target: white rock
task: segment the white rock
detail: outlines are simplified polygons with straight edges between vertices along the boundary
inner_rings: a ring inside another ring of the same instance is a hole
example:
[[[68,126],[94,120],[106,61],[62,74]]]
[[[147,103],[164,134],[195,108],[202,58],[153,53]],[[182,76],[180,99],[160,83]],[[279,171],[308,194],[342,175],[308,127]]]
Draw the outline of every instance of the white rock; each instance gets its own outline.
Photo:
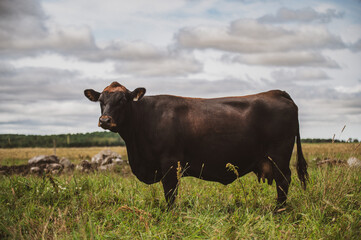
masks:
[[[76,165],[75,169],[81,171],[83,170],[83,167],[80,165]]]
[[[107,156],[101,163],[102,166],[105,165],[111,164],[113,161],[113,160],[112,156]]]
[[[39,174],[41,171],[42,170],[38,167],[34,167],[30,168],[30,173],[35,174]]]
[[[38,155],[40,156],[36,156],[28,160],[28,164],[34,164],[51,163],[57,163],[59,162],[58,158],[54,155]]]
[[[63,165],[64,168],[73,168],[74,166],[70,161],[69,159],[63,157],[63,158],[60,159],[59,162],[62,166]]]
[[[63,169],[63,165],[56,163],[50,163],[52,164],[48,164],[46,167],[47,171],[53,173],[53,174],[57,174],[61,172]]]
[[[124,160],[120,158],[116,158],[113,162],[120,165],[124,163]]]
[[[98,154],[97,154],[92,157],[91,161],[92,163],[96,163],[98,166],[101,165],[105,165],[110,164],[112,163],[114,159],[118,158],[121,159],[121,157],[118,153],[114,152],[109,149],[108,149],[100,151]]]
[[[115,165],[115,163],[111,163],[113,164],[103,165],[98,168],[98,170],[103,171],[109,171],[113,169]]]
[[[347,161],[348,166],[351,167],[361,167],[361,161],[355,157],[350,157]]]

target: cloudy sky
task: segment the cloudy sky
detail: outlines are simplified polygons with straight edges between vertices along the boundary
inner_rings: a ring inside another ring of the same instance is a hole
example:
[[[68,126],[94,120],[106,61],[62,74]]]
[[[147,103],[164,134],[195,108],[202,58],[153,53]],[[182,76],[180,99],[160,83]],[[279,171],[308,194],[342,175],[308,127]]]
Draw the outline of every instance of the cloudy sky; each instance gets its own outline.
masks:
[[[113,81],[118,81],[132,91],[135,87],[146,87],[147,95],[168,94],[196,97],[216,97],[248,94],[273,89],[280,89],[288,91],[299,107],[302,138],[332,138],[333,134],[338,138],[361,138],[361,0],[330,1],[220,0],[136,0],[132,1],[108,0],[0,0],[0,133],[43,134],[89,132],[101,130],[96,126],[100,111],[99,105],[87,100],[83,95],[83,89],[93,88],[99,91]],[[340,134],[344,124],[347,128]]]

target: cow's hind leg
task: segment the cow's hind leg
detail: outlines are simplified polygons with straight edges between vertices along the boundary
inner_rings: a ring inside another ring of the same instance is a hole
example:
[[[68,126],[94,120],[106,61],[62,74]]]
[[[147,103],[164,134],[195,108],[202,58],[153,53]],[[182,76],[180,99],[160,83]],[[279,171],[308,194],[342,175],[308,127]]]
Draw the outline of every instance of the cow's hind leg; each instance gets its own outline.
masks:
[[[289,186],[291,182],[291,172],[289,166],[293,148],[294,142],[294,138],[290,138],[288,141],[284,141],[280,143],[275,144],[270,150],[268,156],[267,156],[273,165],[273,170],[274,180],[276,181],[277,193],[277,202],[279,207],[284,206],[286,202]]]
[[[288,166],[287,168],[279,169],[275,169],[275,178],[277,190],[277,200],[278,206],[282,207],[283,206],[285,205],[287,198],[288,191],[291,180],[291,172]]]

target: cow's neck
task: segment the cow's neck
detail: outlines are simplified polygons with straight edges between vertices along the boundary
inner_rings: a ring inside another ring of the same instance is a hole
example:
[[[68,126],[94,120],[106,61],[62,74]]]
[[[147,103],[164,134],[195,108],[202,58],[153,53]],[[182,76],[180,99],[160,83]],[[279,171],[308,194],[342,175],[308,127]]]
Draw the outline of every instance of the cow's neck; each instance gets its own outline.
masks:
[[[134,103],[127,109],[126,114],[126,119],[119,132],[120,136],[125,140],[128,156],[128,160],[132,169],[133,173],[142,181],[147,183],[151,183],[159,181],[160,177],[159,175],[160,173],[157,166],[155,166],[152,160],[152,156],[150,146],[146,141],[147,137],[141,129],[144,129],[144,124],[148,124],[143,113],[143,107],[145,107],[142,102],[137,102],[139,103]]]

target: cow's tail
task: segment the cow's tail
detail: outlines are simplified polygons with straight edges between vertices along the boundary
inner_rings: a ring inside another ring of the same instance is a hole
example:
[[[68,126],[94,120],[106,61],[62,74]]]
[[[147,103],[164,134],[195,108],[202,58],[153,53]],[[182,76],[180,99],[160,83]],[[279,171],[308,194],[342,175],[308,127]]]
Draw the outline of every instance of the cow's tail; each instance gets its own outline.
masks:
[[[298,175],[298,177],[301,182],[303,189],[306,189],[306,183],[308,180],[309,174],[308,176],[307,167],[308,165],[303,155],[300,136],[299,129],[299,127],[298,127],[296,140],[297,148],[297,163],[296,167]]]

